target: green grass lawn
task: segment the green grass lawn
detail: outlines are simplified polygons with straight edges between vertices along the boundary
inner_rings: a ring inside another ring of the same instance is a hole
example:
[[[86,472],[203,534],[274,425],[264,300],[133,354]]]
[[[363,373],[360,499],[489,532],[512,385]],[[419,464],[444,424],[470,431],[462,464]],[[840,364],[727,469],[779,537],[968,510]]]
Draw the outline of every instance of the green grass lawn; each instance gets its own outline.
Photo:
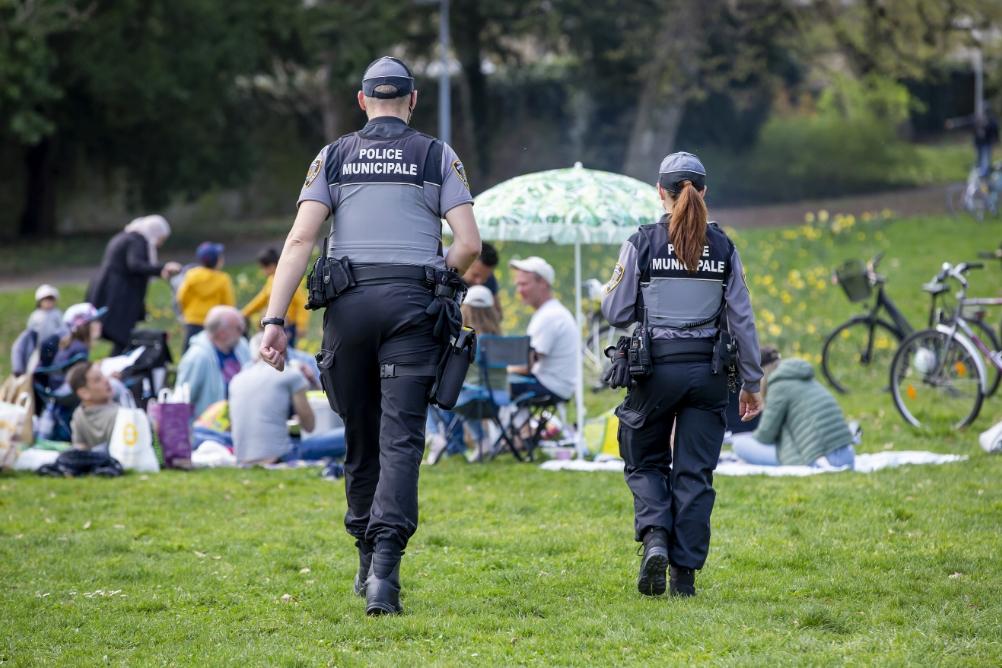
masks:
[[[915,432],[904,425],[883,389],[874,386],[840,399],[846,414],[864,425],[863,451],[918,449],[969,455],[969,462],[862,474],[840,473],[805,479],[719,478],[711,553],[694,601],[644,600],[636,592],[631,499],[620,474],[551,473],[507,462],[473,467],[451,460],[422,472],[422,525],[409,548],[403,570],[407,614],[398,619],[365,619],[362,602],[349,595],[355,550],[342,528],[343,483],[324,482],[312,471],[216,471],[127,477],[117,480],[51,480],[12,474],[0,476],[0,561],[6,586],[0,598],[4,619],[0,663],[123,664],[280,665],[519,664],[596,665],[710,663],[755,665],[860,663],[997,665],[1002,662],[1001,459],[980,453],[975,435],[1002,415],[998,397],[986,401],[980,419],[968,431]],[[919,287],[946,261],[968,260],[1002,240],[1000,228],[961,219],[852,220],[821,215],[815,225],[795,229],[751,231],[733,235],[745,262],[763,340],[817,363],[823,337],[835,324],[861,309],[827,281],[831,268],[843,260],[883,252],[889,293],[916,325],[924,319],[927,301]],[[572,248],[505,244],[501,256],[544,254],[557,266],[560,297],[572,304]],[[0,341],[6,349],[31,309],[30,293],[0,293]],[[157,281],[149,296],[154,323],[178,333],[164,284]],[[587,247],[583,275],[607,278],[616,248]],[[999,294],[1002,270],[994,265],[972,275],[973,293]],[[232,267],[241,301],[252,294],[260,279],[252,267]],[[587,396],[590,415],[615,406],[621,395],[607,391]],[[504,293],[507,331],[517,331],[528,315]],[[65,306],[82,293],[82,285],[62,286]],[[315,316],[307,346],[316,346],[319,319]]]

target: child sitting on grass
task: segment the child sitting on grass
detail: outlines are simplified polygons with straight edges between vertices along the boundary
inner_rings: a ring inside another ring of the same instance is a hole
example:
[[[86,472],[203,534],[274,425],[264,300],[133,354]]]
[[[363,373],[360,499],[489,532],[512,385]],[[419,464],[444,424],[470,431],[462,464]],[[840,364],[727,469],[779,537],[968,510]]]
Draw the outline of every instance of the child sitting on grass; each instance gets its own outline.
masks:
[[[73,448],[88,450],[98,449],[106,450],[112,435],[119,407],[112,401],[113,391],[110,381],[101,370],[99,364],[87,361],[73,366],[67,376],[67,381],[71,389],[82,402],[74,411],[71,420],[71,437]]]
[[[224,246],[218,243],[204,242],[196,249],[196,256],[201,266],[193,268],[186,273],[178,289],[176,298],[181,310],[185,328],[184,350],[188,349],[190,339],[203,330],[206,315],[212,307],[220,305],[233,306],[235,302],[233,283],[229,275],[221,271],[224,261]]]

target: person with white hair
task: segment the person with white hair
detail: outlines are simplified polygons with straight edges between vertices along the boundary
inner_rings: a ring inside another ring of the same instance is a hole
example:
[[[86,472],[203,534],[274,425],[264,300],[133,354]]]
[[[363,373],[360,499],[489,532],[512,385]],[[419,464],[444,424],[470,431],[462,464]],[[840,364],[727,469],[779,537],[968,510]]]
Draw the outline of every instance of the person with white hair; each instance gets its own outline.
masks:
[[[180,361],[176,382],[177,386],[189,384],[191,401],[195,408],[195,415],[200,415],[213,403],[227,399],[230,382],[250,360],[250,350],[244,337],[245,321],[239,310],[234,307],[221,305],[211,308],[206,316],[204,331],[191,338],[189,347]]]
[[[159,263],[158,249],[170,235],[171,229],[166,219],[159,215],[151,215],[135,219],[109,241],[100,268],[88,288],[86,301],[98,308],[107,307],[108,311],[103,324],[102,337],[113,343],[112,354],[119,354],[128,346],[131,333],[137,322],[144,320],[146,316],[145,301],[149,278],[158,276],[167,279],[181,271],[181,265],[176,262]]]

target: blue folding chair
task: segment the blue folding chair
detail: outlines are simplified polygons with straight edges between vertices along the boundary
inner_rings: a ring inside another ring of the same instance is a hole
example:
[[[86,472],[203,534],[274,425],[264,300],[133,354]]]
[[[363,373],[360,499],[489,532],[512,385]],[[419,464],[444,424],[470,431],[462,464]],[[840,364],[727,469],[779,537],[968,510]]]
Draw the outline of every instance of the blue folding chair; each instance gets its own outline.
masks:
[[[464,385],[463,396],[467,398],[452,411],[467,420],[490,421],[498,428],[499,434],[487,452],[478,452],[480,461],[494,458],[506,450],[520,461],[525,461],[524,455],[517,448],[501,418],[501,407],[510,404],[510,399],[507,391],[507,366],[512,365],[525,365],[529,359],[529,338],[524,336],[518,337],[509,337],[493,335],[480,335],[478,341],[475,363],[479,379],[479,385]],[[482,443],[478,443],[478,448],[482,448]]]

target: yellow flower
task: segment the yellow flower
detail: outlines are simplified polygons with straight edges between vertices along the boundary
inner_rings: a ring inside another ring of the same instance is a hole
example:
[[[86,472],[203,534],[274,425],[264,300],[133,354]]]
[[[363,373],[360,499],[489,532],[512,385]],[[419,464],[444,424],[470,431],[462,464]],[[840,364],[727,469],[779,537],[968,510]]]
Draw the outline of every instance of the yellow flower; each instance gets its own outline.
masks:
[[[818,212],[817,217],[820,222],[825,223],[829,220],[829,211],[823,209]]]
[[[782,333],[782,329],[778,325],[774,324],[770,324],[767,329],[770,336],[774,337],[778,337]]]
[[[812,224],[815,222],[816,218],[814,213],[809,211],[805,214],[805,222],[808,224]]]

